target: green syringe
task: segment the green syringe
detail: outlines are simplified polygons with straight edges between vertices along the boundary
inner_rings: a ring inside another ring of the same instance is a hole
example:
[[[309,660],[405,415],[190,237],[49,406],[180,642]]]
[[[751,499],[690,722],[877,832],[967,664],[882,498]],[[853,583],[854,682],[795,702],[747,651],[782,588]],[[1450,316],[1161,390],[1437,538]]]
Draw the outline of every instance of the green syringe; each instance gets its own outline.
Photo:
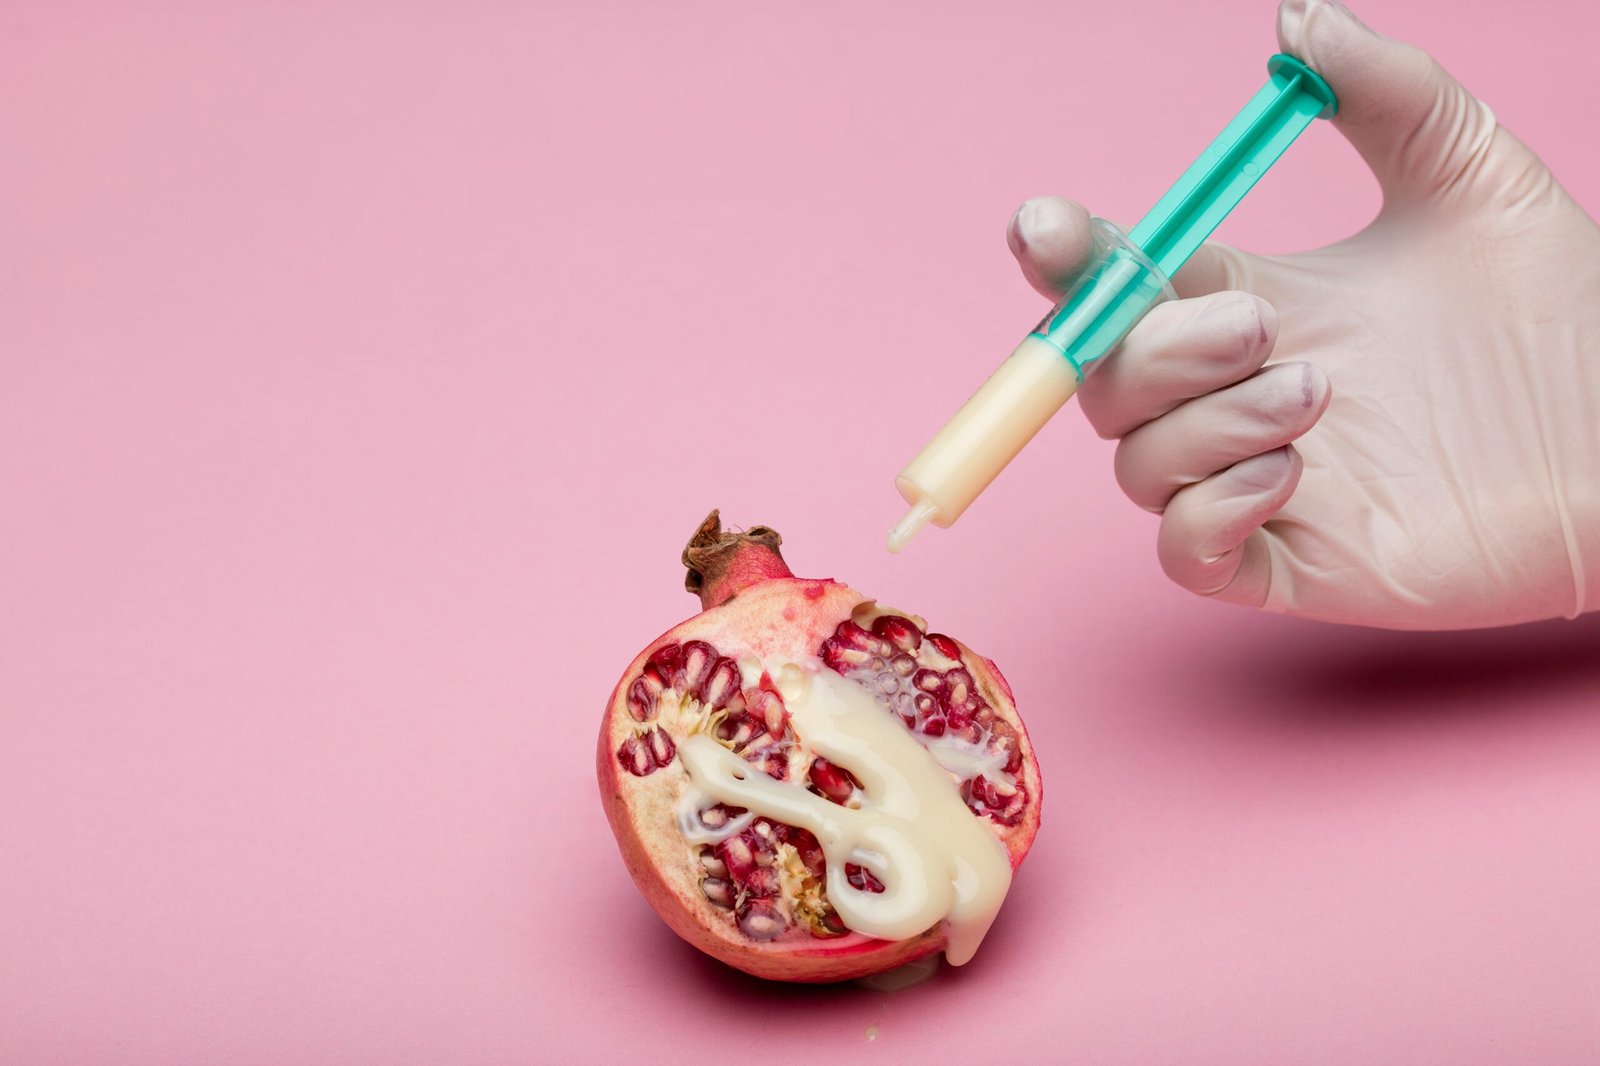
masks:
[[[896,552],[926,523],[948,528],[1058,409],[1076,392],[1085,375],[1118,344],[1153,305],[1175,296],[1169,280],[1313,119],[1333,116],[1338,105],[1334,92],[1320,76],[1296,58],[1279,53],[1268,61],[1269,80],[1141,221],[1126,235],[1105,219],[1091,219],[1093,250],[1089,263],[1060,302],[897,478],[896,485],[911,509],[889,535],[889,549]]]

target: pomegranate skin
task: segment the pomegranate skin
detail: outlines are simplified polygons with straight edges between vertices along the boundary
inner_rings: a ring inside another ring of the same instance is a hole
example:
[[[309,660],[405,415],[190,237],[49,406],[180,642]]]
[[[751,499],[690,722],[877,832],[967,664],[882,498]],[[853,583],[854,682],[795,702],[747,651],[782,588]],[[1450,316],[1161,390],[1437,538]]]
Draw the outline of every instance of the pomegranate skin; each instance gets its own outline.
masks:
[[[808,755],[785,726],[764,730],[757,704],[770,708],[770,696],[753,683],[751,663],[827,662],[847,677],[848,639],[871,643],[873,623],[906,646],[922,640],[913,617],[880,608],[859,592],[837,581],[794,578],[780,560],[777,534],[759,528],[740,535],[722,534],[714,511],[684,555],[691,568],[689,585],[709,607],[655,639],[634,658],[611,693],[598,738],[597,773],[602,802],[625,863],[646,900],[673,931],[705,953],[756,977],[793,982],[835,982],[881,973],[940,951],[948,941],[945,921],[906,941],[884,941],[819,921],[813,906],[827,907],[826,900],[781,893],[751,899],[762,888],[761,867],[729,870],[723,846],[690,845],[679,826],[679,805],[690,782],[674,750],[684,731],[677,709],[697,711],[726,699],[732,708],[740,732],[724,742],[773,775],[804,785]],[[1014,870],[1021,863],[1038,829],[1041,793],[1037,763],[1005,681],[992,662],[949,638],[936,636],[924,652],[962,685],[946,684],[969,708],[976,703],[993,736],[1005,736],[1015,794],[984,808],[994,788],[973,788],[970,804],[1006,848]],[[752,841],[770,868],[787,856],[794,870],[795,852],[747,830],[736,839]],[[729,698],[725,659],[746,663],[742,692]],[[784,926],[774,936],[770,920],[755,922],[758,906],[781,913]],[[694,554],[695,542],[718,544],[714,559]],[[742,750],[737,739],[754,730],[756,737]],[[796,830],[768,825],[780,837]],[[959,664],[942,656],[958,648]],[[915,728],[932,728],[919,716]]]

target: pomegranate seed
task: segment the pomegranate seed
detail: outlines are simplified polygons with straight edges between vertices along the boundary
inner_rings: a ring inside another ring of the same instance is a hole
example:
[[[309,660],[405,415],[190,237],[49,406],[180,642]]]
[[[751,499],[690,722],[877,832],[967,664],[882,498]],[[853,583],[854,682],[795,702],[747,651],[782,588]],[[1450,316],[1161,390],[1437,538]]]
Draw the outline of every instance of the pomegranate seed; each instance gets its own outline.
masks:
[[[752,896],[768,896],[776,894],[779,888],[779,876],[775,867],[769,866],[757,866],[743,884],[746,891]]]
[[[735,739],[741,748],[751,746],[757,739],[768,736],[764,722],[756,718],[746,715],[738,732]],[[766,743],[770,743],[773,738],[769,738]],[[744,738],[748,732],[748,739]]]
[[[747,703],[747,713],[763,722],[768,732],[775,736],[781,736],[784,731],[785,708],[781,696],[773,690],[763,687],[750,694]]]
[[[728,705],[734,696],[739,695],[741,676],[736,663],[727,657],[716,661],[704,686],[704,703],[714,709],[719,709]]]
[[[808,872],[817,877],[823,876],[826,868],[825,855],[816,837],[808,830],[793,827],[790,831],[790,842],[796,849],[798,855]]]
[[[775,859],[775,841],[771,823],[763,821],[758,824],[753,824],[751,828],[745,835],[754,852],[756,863],[769,866]]]
[[[964,704],[967,700],[973,684],[972,677],[965,669],[957,668],[945,674],[945,680],[948,687],[948,699],[950,704],[955,705]]]
[[[884,884],[867,869],[857,864],[847,863],[845,868],[847,881],[851,886],[861,890],[873,893],[881,893],[886,890]]]
[[[943,716],[935,714],[924,720],[921,727],[924,734],[929,737],[938,737],[946,734],[947,724]]]
[[[838,914],[830,909],[821,919],[821,929],[813,932],[813,936],[826,937],[833,937],[846,935],[849,931]]]
[[[869,630],[852,620],[846,620],[837,627],[834,635],[836,639],[864,649],[876,649],[882,641]]]
[[[715,648],[703,641],[690,641],[683,645],[682,654],[682,664],[679,682],[684,692],[691,697],[703,701],[705,684],[715,664],[720,657]]]
[[[730,909],[733,904],[733,888],[727,880],[716,877],[707,877],[701,881],[700,887],[702,891],[713,904],[723,909]]]
[[[719,803],[699,812],[699,819],[706,828],[713,830],[717,830],[726,826],[730,819],[746,813],[745,809],[740,807],[732,807]]]
[[[717,853],[728,869],[734,880],[743,882],[756,867],[755,856],[750,844],[746,839],[746,833],[727,838],[717,845]]]
[[[909,677],[917,668],[916,660],[909,655],[901,654],[892,658],[889,665],[896,676],[902,678]]]
[[[649,661],[649,665],[655,667],[661,679],[668,688],[675,683],[683,652],[676,642],[664,645],[653,653]]]
[[[976,708],[970,701],[968,703],[957,705],[953,703],[947,708],[947,720],[952,731],[961,731],[972,725],[974,720]]]
[[[889,642],[896,648],[903,652],[915,653],[922,643],[922,633],[910,620],[900,616],[884,615],[875,620],[872,629],[873,633]]]
[[[924,692],[931,693],[938,692],[944,684],[944,677],[935,671],[927,669],[918,670],[913,679],[914,686]]]
[[[969,722],[965,725],[958,727],[951,725],[948,733],[970,744],[977,745],[983,741],[983,730],[975,723]]]
[[[642,723],[655,719],[657,712],[658,698],[663,686],[651,667],[647,666],[639,678],[635,680],[628,693],[627,704],[630,715],[637,721]]]
[[[988,750],[996,754],[1004,752],[1006,757],[1003,769],[1007,774],[1015,774],[1020,771],[1023,762],[1017,735],[1012,727],[1007,723],[997,719],[990,724],[991,732],[987,746]]]
[[[855,670],[869,667],[873,659],[892,650],[888,645],[852,621],[847,620],[840,623],[832,636],[823,642],[821,653],[824,663],[837,672],[843,674]]]
[[[782,934],[786,926],[786,921],[772,899],[753,897],[745,900],[740,906],[737,913],[737,925],[744,934],[754,940],[765,941],[774,939]]]
[[[988,777],[980,776],[970,780],[964,789],[967,793],[970,800],[986,807],[994,803],[994,796],[992,790],[992,783]]]
[[[954,640],[942,634],[928,633],[927,638],[928,642],[932,644],[938,652],[946,658],[956,661],[961,661],[960,648]]]
[[[861,648],[869,648],[875,645],[876,641],[870,632],[852,620],[847,619],[839,624],[836,628],[833,639]]]
[[[671,762],[675,754],[675,746],[669,735],[663,729],[651,729],[646,735],[651,754],[657,767],[665,767]]]
[[[826,665],[842,675],[864,667],[870,663],[873,657],[870,651],[854,648],[830,640],[823,643],[820,656]]]
[[[831,763],[826,759],[818,757],[812,764],[808,774],[810,780],[820,794],[840,805],[845,804],[857,787],[855,780],[848,771]]]
[[[725,863],[719,858],[713,850],[708,847],[702,847],[699,856],[699,861],[705,873],[713,877],[724,878],[729,874]]]
[[[617,756],[622,766],[635,776],[644,777],[653,771],[654,765],[650,750],[637,735],[629,735],[618,749]]]
[[[1024,787],[996,782],[986,777],[974,778],[963,787],[963,794],[969,808],[981,816],[986,815],[995,821],[1005,825],[1014,825],[1020,822],[1027,806],[1028,794]]]
[[[762,767],[767,774],[774,779],[785,780],[788,774],[788,756],[783,751],[774,749],[767,755]]]
[[[923,716],[928,715],[934,712],[937,705],[935,699],[931,696],[927,694],[918,694],[914,700],[914,706],[918,714]]]
[[[729,742],[735,752],[742,752],[757,738],[765,734],[765,727],[761,722],[747,715],[727,718],[718,726],[717,733],[719,738]]]
[[[1026,789],[1019,786],[1003,805],[991,810],[988,815],[996,821],[1005,825],[1015,825],[1021,821],[1027,804],[1028,795]]]

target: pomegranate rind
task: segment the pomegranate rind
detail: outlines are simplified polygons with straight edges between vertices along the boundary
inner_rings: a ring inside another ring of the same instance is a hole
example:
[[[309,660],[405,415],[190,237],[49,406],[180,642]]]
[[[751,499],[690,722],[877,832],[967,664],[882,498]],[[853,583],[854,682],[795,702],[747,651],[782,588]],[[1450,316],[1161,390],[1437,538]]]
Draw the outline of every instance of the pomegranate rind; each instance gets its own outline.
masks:
[[[644,776],[634,776],[620,766],[617,749],[641,727],[627,711],[627,689],[656,650],[667,643],[703,640],[732,657],[753,655],[769,663],[815,661],[822,642],[868,598],[850,587],[831,580],[774,578],[741,590],[734,599],[683,622],[649,644],[633,659],[612,693],[598,738],[597,771],[603,805],[628,871],[653,909],[679,937],[724,963],[763,979],[814,983],[844,981],[887,971],[944,949],[948,938],[947,922],[905,941],[884,941],[854,932],[829,940],[802,934],[759,943],[741,933],[726,910],[715,907],[701,891],[692,851],[679,830],[676,807],[689,779],[679,760]],[[993,663],[957,642],[977,689],[998,716],[1014,729],[1023,763],[1015,778],[1031,798],[1021,819],[1011,827],[984,820],[1006,848],[1013,868],[1019,867],[1039,829],[1042,792],[1037,761],[1025,727],[1015,709],[1010,688]]]

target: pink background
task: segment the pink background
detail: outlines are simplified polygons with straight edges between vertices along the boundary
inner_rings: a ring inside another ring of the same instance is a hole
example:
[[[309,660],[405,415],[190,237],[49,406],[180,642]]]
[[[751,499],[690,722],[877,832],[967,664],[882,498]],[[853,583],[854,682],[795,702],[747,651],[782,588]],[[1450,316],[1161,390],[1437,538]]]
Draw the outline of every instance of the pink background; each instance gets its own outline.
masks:
[[[433,4],[64,4],[38,1],[0,9],[0,1060],[10,1063],[854,1062],[1347,1063],[1596,1062],[1600,1038],[1600,617],[1488,634],[1400,636],[1293,622],[1199,601],[1166,584],[1153,559],[1154,520],[1118,496],[1109,453],[1073,411],[1053,425],[955,531],[930,533],[894,560],[880,538],[899,510],[891,476],[1042,310],[1011,265],[1001,234],[1012,206],[1034,192],[1065,191],[1114,219],[1135,219],[1258,83],[1273,45],[1271,4]],[[591,745],[607,691],[635,650],[691,610],[676,560],[684,538],[713,504],[734,522],[778,526],[793,564],[912,608],[1003,661],[1047,772],[1045,828],[999,925],[973,965],[906,994],[764,987],[696,956],[654,919],[625,875],[595,799]],[[1549,160],[1583,203],[1600,207],[1600,152],[1581,128],[1595,109],[1593,4],[1527,0],[1506,5],[1368,4],[1371,22],[1432,48]],[[1315,128],[1224,231],[1255,250],[1284,250],[1345,235],[1376,209],[1376,190],[1332,129]]]

